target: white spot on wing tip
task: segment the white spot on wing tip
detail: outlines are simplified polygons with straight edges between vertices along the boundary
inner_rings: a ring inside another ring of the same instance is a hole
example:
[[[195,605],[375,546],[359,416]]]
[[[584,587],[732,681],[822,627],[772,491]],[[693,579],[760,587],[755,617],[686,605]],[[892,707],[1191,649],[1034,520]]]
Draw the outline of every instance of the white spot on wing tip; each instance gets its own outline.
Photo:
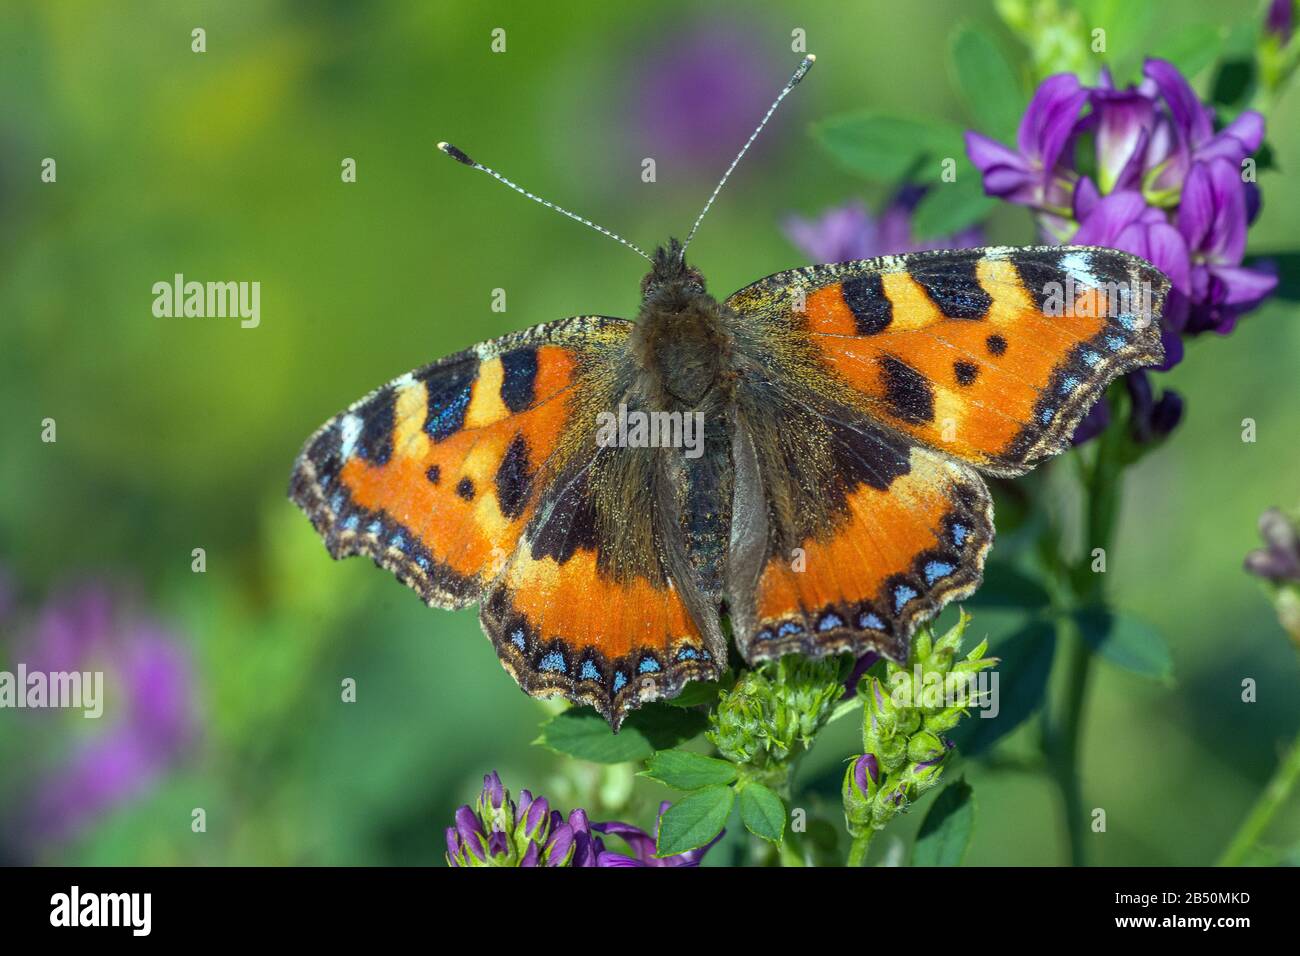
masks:
[[[363,423],[359,415],[349,414],[343,417],[339,424],[341,438],[340,451],[340,460],[347,460],[352,456],[362,431]]]

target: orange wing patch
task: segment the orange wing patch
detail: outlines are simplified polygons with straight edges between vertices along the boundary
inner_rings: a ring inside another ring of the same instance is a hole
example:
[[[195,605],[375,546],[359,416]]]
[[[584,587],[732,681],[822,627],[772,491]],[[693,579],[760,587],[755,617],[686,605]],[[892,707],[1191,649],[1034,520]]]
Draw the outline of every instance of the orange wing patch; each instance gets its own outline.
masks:
[[[289,495],[307,513],[335,558],[363,553],[391,570],[432,605],[451,608],[473,603],[504,566],[531,517],[539,491],[567,453],[565,438],[571,414],[570,394],[579,379],[583,346],[619,341],[632,326],[617,320],[580,318],[543,326],[477,347],[396,379],[327,423],[308,441],[295,467]]]
[[[715,680],[721,672],[722,647],[710,647],[669,578],[655,584],[641,577],[622,582],[611,581],[597,566],[597,550],[583,548],[566,555],[536,554],[530,539],[524,539],[508,568],[486,598],[481,611],[482,626],[492,638],[504,667],[531,696],[562,695],[594,706],[617,729],[627,711],[647,701],[677,695],[688,680]]]
[[[776,320],[782,302],[789,319],[805,327],[825,365],[857,395],[859,408],[931,447],[998,474],[1018,474],[1064,447],[1081,419],[1115,375],[1162,359],[1158,320],[1168,283],[1165,277],[1142,259],[1112,250],[1077,247],[1042,247],[1022,249],[998,248],[900,256],[782,273],[736,294],[727,303],[742,313],[755,310]],[[804,315],[789,314],[790,288],[803,289]]]
[[[968,467],[914,445],[909,454],[909,471],[894,478],[886,489],[862,483],[848,493],[841,522],[802,543],[794,563],[785,555],[772,556],[761,572],[751,614],[740,613],[736,631],[741,651],[750,662],[797,652],[814,655],[874,650],[898,661],[906,660],[909,637],[915,625],[938,612],[947,601],[967,595],[978,585],[993,531],[991,504],[982,480]]]

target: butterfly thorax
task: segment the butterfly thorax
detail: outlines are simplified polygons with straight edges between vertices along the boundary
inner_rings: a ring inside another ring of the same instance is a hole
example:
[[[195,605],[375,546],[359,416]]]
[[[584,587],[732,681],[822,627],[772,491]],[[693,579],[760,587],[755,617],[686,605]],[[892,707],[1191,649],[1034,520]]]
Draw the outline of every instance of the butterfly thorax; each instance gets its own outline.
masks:
[[[685,411],[726,400],[730,382],[731,337],[724,319],[724,308],[706,291],[703,275],[685,262],[676,239],[656,251],[653,268],[642,280],[643,299],[631,345],[640,370],[647,399],[659,409]]]

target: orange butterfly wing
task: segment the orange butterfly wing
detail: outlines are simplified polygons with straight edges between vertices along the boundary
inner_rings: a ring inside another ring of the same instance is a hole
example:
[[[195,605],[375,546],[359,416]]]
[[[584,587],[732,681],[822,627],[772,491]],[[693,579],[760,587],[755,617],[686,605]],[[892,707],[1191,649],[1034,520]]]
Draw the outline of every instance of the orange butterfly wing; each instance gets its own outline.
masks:
[[[738,642],[750,661],[796,651],[813,654],[874,650],[904,661],[914,627],[978,586],[993,533],[991,499],[975,468],[997,474],[1018,474],[1065,447],[1080,419],[1116,375],[1162,358],[1158,319],[1168,281],[1141,259],[1110,250],[1053,247],[929,253],[793,270],[770,277],[731,296],[726,304],[773,345],[768,362],[750,369],[752,388],[774,390],[804,410],[797,430],[807,435],[793,464],[755,458],[748,470],[765,510],[764,544],[748,543],[757,560],[739,555],[730,599]],[[825,446],[828,462],[802,478],[836,503],[825,517],[801,525],[785,502],[801,493],[783,477]],[[761,420],[744,423],[756,435],[773,431]],[[1059,286],[1061,316],[1046,307]]]
[[[620,449],[597,449],[590,429],[593,409],[617,405],[613,372],[624,358],[631,322],[601,317],[575,317],[488,342],[401,376],[332,418],[309,439],[295,464],[289,496],[307,514],[334,558],[367,555],[435,606],[451,609],[482,601],[481,620],[504,665],[525,691],[536,696],[561,694],[596,707],[617,726],[626,710],[657,697],[675,695],[687,680],[717,676],[725,649],[715,622],[707,642],[656,554],[642,560],[639,574],[614,573],[596,559],[619,547],[592,524],[592,499],[580,477],[600,470],[600,455],[628,454]]]

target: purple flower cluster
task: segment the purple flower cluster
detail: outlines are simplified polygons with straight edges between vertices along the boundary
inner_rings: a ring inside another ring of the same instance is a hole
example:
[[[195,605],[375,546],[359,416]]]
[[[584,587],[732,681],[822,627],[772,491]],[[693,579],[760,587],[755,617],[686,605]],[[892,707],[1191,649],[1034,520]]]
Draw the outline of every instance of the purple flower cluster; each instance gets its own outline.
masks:
[[[47,842],[72,836],[102,814],[128,800],[140,797],[181,760],[197,736],[198,719],[194,702],[193,676],[189,656],[175,635],[154,620],[128,611],[106,587],[86,584],[44,606],[29,631],[14,644],[15,660],[24,663],[28,673],[104,671],[104,726],[66,748],[66,754],[39,775],[18,816],[23,843],[32,851]]]
[[[1140,84],[1118,90],[1105,70],[1096,88],[1086,88],[1070,73],[1045,79],[1033,97],[1019,127],[1015,149],[973,131],[966,132],[967,154],[982,174],[986,193],[1034,209],[1047,236],[1057,241],[1116,248],[1145,258],[1169,276],[1171,288],[1164,315],[1165,371],[1182,359],[1182,336],[1231,332],[1240,316],[1256,307],[1277,286],[1276,276],[1242,266],[1248,228],[1259,212],[1259,195],[1252,178],[1243,175],[1244,160],[1259,148],[1264,138],[1264,119],[1248,110],[1216,132],[1213,109],[1202,103],[1177,69],[1163,60],[1148,60]],[[1173,428],[1181,414],[1181,399],[1168,391],[1157,400],[1144,372],[1129,378],[1137,437],[1155,437]],[[1078,442],[1103,428],[1109,412],[1101,402],[1075,435]]]
[[[655,856],[658,822],[654,837],[633,825],[617,822],[591,824],[584,809],[574,809],[567,818],[543,797],[534,797],[529,790],[523,790],[517,807],[495,771],[484,777],[484,785],[475,806],[464,805],[455,812],[455,825],[446,829],[447,859],[450,866],[564,867],[697,866],[712,844],[689,852],[660,859]],[[618,836],[628,845],[632,856],[607,850],[599,834]],[[670,803],[660,805],[659,821]]]

